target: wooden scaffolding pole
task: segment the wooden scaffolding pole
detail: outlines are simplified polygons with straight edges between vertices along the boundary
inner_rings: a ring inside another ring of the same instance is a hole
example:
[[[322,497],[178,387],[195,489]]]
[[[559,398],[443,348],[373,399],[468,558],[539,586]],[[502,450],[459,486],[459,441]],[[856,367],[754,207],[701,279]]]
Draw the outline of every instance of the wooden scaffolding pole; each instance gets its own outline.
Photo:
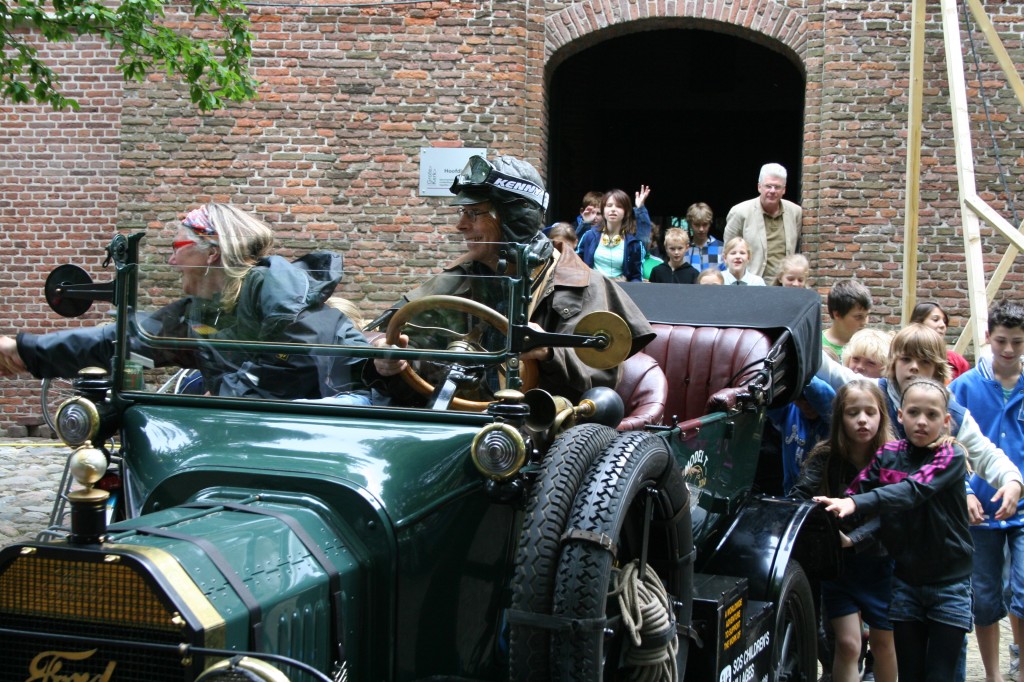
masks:
[[[1024,224],[1014,227],[978,196],[976,184],[958,10],[958,0],[940,0],[941,14],[948,79],[967,277],[967,292],[971,312],[954,347],[962,354],[972,342],[976,353],[982,347],[987,326],[987,306],[999,290],[1017,255],[1024,250]],[[902,323],[907,325],[916,300],[921,141],[923,121],[923,77],[926,0],[913,0],[912,19],[907,171]],[[962,0],[970,10],[993,53],[1020,105],[1024,108],[1024,84],[985,10],[981,0]],[[981,245],[981,221],[1011,242],[986,287]]]
[[[967,274],[967,288],[971,314],[970,332],[976,351],[984,344],[984,333],[987,326],[987,311],[979,218],[969,203],[977,196],[971,139],[957,4],[956,0],[941,0],[942,22],[954,137],[962,226]]]
[[[919,219],[921,156],[921,130],[923,123],[923,77],[926,7],[926,0],[913,0],[912,17],[908,136],[907,147],[904,248],[902,326],[908,324],[916,299],[918,227]]]
[[[1009,240],[1010,244],[992,275],[986,288],[986,301],[990,302],[994,299],[1020,250],[1024,248],[1024,222],[1015,232],[1007,222],[979,198],[969,199],[968,203],[981,219]],[[1024,84],[1014,65],[993,24],[979,0],[966,0],[979,29],[985,37],[1019,104],[1024,108]],[[971,340],[972,331],[975,326],[973,313],[965,324],[954,347],[957,352],[964,353]]]

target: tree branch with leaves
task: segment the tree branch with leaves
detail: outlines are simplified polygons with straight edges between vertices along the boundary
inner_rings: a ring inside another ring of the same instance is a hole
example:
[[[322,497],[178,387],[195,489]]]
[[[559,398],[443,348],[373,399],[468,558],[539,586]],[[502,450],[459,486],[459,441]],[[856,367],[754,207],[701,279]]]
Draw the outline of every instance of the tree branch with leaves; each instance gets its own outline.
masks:
[[[209,38],[196,38],[178,32],[166,24],[163,3],[158,0],[124,0],[117,5],[87,0],[19,0],[15,2],[0,0],[0,99],[10,102],[48,104],[57,109],[78,109],[78,103],[61,92],[59,74],[39,57],[38,45],[42,39],[49,43],[70,42],[81,36],[93,36],[102,40],[118,53],[117,68],[127,80],[143,81],[148,74],[160,70],[187,83],[191,100],[202,112],[222,108],[229,101],[246,101],[255,97],[257,84],[248,71],[251,52],[248,12],[244,4],[236,0],[190,0],[191,15],[197,23],[212,23]]]

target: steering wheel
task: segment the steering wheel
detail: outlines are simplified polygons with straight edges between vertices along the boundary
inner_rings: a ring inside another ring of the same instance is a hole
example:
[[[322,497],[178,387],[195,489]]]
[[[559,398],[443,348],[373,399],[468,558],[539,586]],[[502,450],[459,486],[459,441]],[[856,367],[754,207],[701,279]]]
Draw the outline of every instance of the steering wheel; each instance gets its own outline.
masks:
[[[507,335],[509,330],[509,322],[507,318],[491,308],[471,299],[447,295],[429,295],[410,302],[401,307],[392,317],[388,325],[385,338],[388,344],[396,345],[404,326],[417,315],[428,310],[447,309],[475,316],[501,333]],[[436,388],[416,372],[411,363],[407,363],[407,367],[401,373],[402,378],[413,390],[425,396],[431,396]],[[520,375],[523,381],[522,392],[536,386],[539,372],[536,360],[525,360],[520,363]],[[451,408],[469,411],[484,411],[491,402],[475,401],[456,397],[451,400]],[[454,343],[462,346],[461,351],[471,350],[469,338],[472,334],[461,334],[450,330]]]

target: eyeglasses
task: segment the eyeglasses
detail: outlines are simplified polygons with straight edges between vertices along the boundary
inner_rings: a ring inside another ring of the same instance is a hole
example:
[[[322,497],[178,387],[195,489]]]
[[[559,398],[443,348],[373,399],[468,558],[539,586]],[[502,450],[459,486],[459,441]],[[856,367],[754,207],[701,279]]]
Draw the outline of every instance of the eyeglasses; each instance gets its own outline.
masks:
[[[768,190],[780,191],[785,189],[785,185],[782,185],[770,183],[762,183],[762,187]]]
[[[172,242],[172,252],[176,253],[180,249],[190,245],[194,245],[197,243],[192,240],[185,240],[181,241],[176,241]]]
[[[487,210],[475,210],[465,207],[460,207],[458,210],[459,215],[462,217],[468,217],[471,221],[475,221],[477,217],[482,215],[486,215],[491,212]]]

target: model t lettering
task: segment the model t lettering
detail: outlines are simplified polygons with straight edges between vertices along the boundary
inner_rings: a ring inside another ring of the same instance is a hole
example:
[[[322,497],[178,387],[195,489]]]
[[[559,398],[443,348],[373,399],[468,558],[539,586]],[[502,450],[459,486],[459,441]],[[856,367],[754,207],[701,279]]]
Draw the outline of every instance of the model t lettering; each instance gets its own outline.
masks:
[[[116,661],[109,661],[102,673],[91,674],[86,672],[76,672],[64,670],[66,662],[78,662],[90,659],[98,650],[92,649],[85,651],[44,651],[35,656],[29,665],[29,676],[24,682],[108,682],[113,679],[113,673],[116,666]]]

